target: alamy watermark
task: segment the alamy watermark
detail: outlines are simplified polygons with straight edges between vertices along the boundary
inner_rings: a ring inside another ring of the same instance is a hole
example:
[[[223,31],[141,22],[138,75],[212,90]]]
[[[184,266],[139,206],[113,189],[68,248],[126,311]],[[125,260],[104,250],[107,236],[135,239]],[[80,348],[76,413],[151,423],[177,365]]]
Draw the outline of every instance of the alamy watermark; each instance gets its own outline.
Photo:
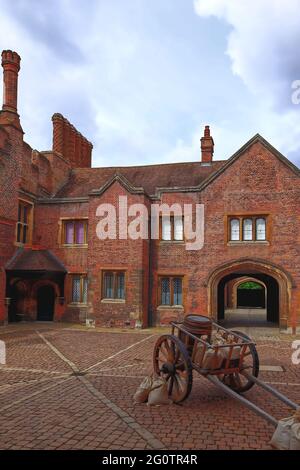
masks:
[[[295,350],[292,354],[292,364],[295,365],[299,365],[300,363],[300,340],[294,340],[292,343],[292,349]]]
[[[6,363],[6,346],[4,341],[0,340],[0,365],[5,365]]]
[[[292,103],[295,105],[299,105],[300,103],[300,80],[294,80],[291,85],[292,90],[295,90],[292,92],[291,99]]]
[[[204,244],[204,204],[183,204],[183,206],[177,203],[170,205],[165,203],[159,204],[151,204],[150,208],[144,204],[138,203],[129,205],[127,196],[119,196],[117,208],[114,204],[106,203],[101,204],[97,207],[96,216],[101,218],[98,223],[96,229],[97,236],[101,240],[111,239],[112,240],[124,240],[128,239],[135,240],[141,239],[146,240],[150,239],[155,240],[159,240],[163,231],[163,240],[185,240],[185,250],[199,250],[203,248]],[[171,236],[171,232],[176,235]]]

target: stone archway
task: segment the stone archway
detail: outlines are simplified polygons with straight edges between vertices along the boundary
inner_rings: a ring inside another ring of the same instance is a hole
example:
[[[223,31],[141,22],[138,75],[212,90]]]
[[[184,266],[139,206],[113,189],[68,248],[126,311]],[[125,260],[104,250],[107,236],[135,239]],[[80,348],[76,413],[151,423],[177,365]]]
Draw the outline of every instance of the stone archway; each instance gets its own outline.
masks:
[[[28,274],[28,276],[24,276],[14,277],[8,280],[6,294],[10,301],[8,309],[8,322],[14,322],[23,320],[28,321],[34,321],[38,319],[43,320],[55,320],[59,313],[60,306],[57,299],[62,298],[59,283],[49,279],[44,279],[38,280]],[[44,319],[41,310],[46,314]]]
[[[246,277],[251,277],[264,282],[271,293],[268,297],[267,314],[267,320],[279,324],[281,328],[287,328],[289,317],[290,319],[290,303],[292,283],[291,277],[279,267],[261,260],[247,259],[243,259],[230,262],[217,267],[210,275],[208,279],[208,314],[216,320],[220,320],[224,318],[224,285],[231,279]]]
[[[232,287],[232,298],[233,308],[239,308],[238,295],[238,291],[241,285],[248,282],[252,282],[259,285],[263,288],[265,301],[265,305],[267,305],[267,288],[266,284],[262,281],[256,278],[252,277],[241,277],[243,278],[238,278],[234,283]]]

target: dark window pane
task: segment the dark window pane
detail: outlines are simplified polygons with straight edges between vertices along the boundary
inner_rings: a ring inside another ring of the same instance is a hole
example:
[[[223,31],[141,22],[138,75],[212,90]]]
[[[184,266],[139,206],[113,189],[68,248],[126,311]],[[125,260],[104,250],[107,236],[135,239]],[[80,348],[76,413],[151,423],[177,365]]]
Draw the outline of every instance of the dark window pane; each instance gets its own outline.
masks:
[[[173,301],[173,305],[182,305],[182,279],[180,278],[174,278],[173,281],[173,294],[174,298]]]
[[[162,278],[161,283],[161,304],[164,305],[170,305],[170,279],[168,278]]]
[[[117,298],[120,299],[125,299],[125,277],[124,273],[118,273],[117,276]]]
[[[17,242],[21,242],[21,240],[22,226],[19,222],[17,225]]]
[[[105,273],[104,276],[104,297],[107,298],[114,298],[113,291],[113,273]]]
[[[18,220],[20,223],[21,220],[21,218],[22,214],[21,216],[22,212],[22,207],[19,203],[18,210]]]
[[[25,205],[23,208],[23,222],[26,223],[27,223],[28,213],[28,209]]]
[[[24,245],[27,241],[27,235],[28,227],[25,225],[23,225],[23,232],[22,243],[24,243]]]

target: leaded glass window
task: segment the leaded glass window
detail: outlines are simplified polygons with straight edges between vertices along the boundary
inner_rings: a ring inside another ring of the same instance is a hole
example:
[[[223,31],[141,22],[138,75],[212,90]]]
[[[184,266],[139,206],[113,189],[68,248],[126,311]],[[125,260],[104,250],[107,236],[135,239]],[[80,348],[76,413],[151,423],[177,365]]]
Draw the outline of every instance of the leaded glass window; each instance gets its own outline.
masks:
[[[230,237],[231,241],[239,241],[240,239],[240,224],[239,219],[231,219],[230,224]]]
[[[125,300],[125,271],[114,271],[103,271],[103,278],[102,299],[110,299]]]
[[[170,305],[170,279],[168,278],[162,278],[161,283],[161,304],[164,305]]]
[[[88,287],[87,276],[85,275],[74,275],[72,278],[72,302],[75,303],[87,303],[87,295]]]
[[[260,218],[256,219],[256,240],[266,240],[266,220],[263,218]]]
[[[247,241],[251,241],[253,238],[253,232],[252,234],[253,228],[253,224],[252,219],[244,219],[243,222],[243,240]]]
[[[160,290],[160,305],[165,306],[179,306],[183,305],[183,278],[178,276],[164,276],[160,278],[160,282],[159,286]]]

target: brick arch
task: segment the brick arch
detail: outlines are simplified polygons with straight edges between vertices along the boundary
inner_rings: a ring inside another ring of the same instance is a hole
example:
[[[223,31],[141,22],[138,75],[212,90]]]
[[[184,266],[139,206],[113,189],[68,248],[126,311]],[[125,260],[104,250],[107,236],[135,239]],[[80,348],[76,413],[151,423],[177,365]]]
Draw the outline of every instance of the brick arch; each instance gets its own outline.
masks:
[[[216,320],[218,319],[218,291],[219,285],[226,277],[231,275],[238,277],[239,273],[243,277],[249,276],[252,277],[257,277],[254,275],[264,275],[268,276],[277,282],[279,293],[278,307],[279,311],[279,323],[281,328],[286,328],[290,320],[291,302],[291,291],[293,284],[291,276],[280,267],[267,262],[263,260],[249,259],[240,259],[219,266],[213,271],[210,274],[207,281],[208,295],[208,315]]]
[[[25,294],[26,293],[28,292],[28,284],[25,279],[19,278],[15,278],[10,281],[10,287],[14,288]]]
[[[37,296],[38,289],[43,286],[48,285],[54,288],[55,296],[56,298],[60,296],[60,290],[58,284],[55,282],[54,281],[45,279],[46,280],[41,280],[34,283],[32,287],[32,291],[31,293],[32,297],[36,298]]]
[[[248,276],[243,276],[245,277],[237,278],[232,287],[233,307],[233,308],[237,308],[237,292],[239,285],[240,285],[246,282],[254,282],[263,286],[265,290],[265,297],[267,301],[267,288],[266,284],[262,281],[254,277]]]

